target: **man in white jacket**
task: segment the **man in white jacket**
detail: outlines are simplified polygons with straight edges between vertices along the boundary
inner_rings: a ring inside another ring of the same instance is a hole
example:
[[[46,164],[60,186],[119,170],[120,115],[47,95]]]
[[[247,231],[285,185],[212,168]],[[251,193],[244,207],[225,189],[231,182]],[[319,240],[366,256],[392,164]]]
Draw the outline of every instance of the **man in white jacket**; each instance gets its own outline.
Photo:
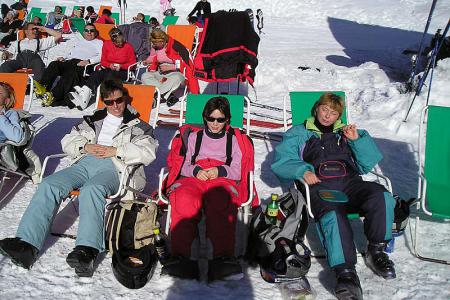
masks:
[[[100,93],[106,108],[95,112],[92,116],[86,116],[81,124],[73,127],[72,131],[63,138],[61,143],[64,152],[74,159],[72,166],[46,177],[39,186],[21,220],[15,238],[7,238],[0,241],[0,253],[10,258],[16,264],[30,270],[37,257],[38,253],[42,247],[54,216],[58,210],[59,203],[74,189],[79,189],[79,212],[80,218],[75,248],[67,257],[66,261],[75,271],[78,276],[91,277],[93,273],[93,266],[98,253],[104,251],[104,208],[106,196],[116,193],[119,187],[119,177],[123,166],[140,164],[139,168],[133,173],[130,183],[135,189],[143,189],[146,181],[142,165],[148,165],[154,160],[158,144],[153,137],[153,130],[150,125],[140,120],[135,110],[130,106],[128,93],[120,81],[108,80],[101,84]]]
[[[65,57],[58,57],[56,61],[51,62],[45,70],[40,81],[35,81],[35,92],[38,97],[42,99],[42,106],[51,106],[70,105],[73,103],[69,99],[69,93],[76,86],[82,86],[84,83],[83,76],[86,65],[99,63],[101,59],[103,41],[97,38],[98,32],[94,24],[87,24],[83,31],[83,38],[72,41]],[[61,79],[54,84],[59,75]]]

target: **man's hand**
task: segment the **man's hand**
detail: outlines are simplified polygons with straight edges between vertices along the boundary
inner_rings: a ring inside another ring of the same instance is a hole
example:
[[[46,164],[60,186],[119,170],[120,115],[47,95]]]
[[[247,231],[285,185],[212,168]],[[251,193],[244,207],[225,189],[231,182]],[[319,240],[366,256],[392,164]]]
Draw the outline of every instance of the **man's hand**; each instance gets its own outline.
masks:
[[[6,51],[5,50],[2,54],[2,60],[7,60],[11,58],[12,56],[12,54],[10,52]]]
[[[208,171],[204,170],[200,170],[197,174],[196,178],[200,180],[205,181],[209,179],[209,176]]]
[[[316,175],[316,174],[310,171],[306,171],[303,176],[303,178],[308,185],[312,185],[318,183],[322,182],[321,181]]]
[[[89,64],[90,64],[89,60],[82,60],[78,62],[77,65],[78,66],[84,67],[85,66]]]
[[[55,60],[60,61],[65,61],[64,57],[57,57],[57,59]]]
[[[97,144],[86,144],[84,148],[85,151],[89,154],[93,155],[98,158],[106,158],[113,157],[117,154],[117,150],[115,147],[109,146],[105,146]]]
[[[115,71],[119,71],[120,69],[120,64],[114,63],[113,62],[110,66],[110,69]]]
[[[355,124],[351,124],[346,126],[345,126],[342,128],[344,136],[350,140],[353,141],[359,138],[359,134],[358,134],[356,125]]]
[[[218,178],[218,169],[217,167],[213,167],[205,170],[207,172],[209,180]]]

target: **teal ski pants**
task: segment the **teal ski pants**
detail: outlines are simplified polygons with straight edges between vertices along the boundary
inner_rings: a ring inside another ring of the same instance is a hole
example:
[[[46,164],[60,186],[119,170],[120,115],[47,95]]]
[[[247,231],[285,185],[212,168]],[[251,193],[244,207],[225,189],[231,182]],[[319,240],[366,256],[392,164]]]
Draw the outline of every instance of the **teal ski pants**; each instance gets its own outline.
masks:
[[[39,185],[36,192],[32,198],[20,222],[16,236],[21,239],[31,244],[40,250],[43,245],[50,228],[53,219],[58,211],[61,202],[73,189],[80,189],[79,199],[79,222],[76,245],[81,245],[97,248],[100,252],[104,251],[104,215],[105,197],[112,194],[116,193],[119,186],[119,178],[115,166],[110,158],[102,159],[95,158],[94,156],[86,156],[76,163],[65,169],[57,172],[45,178]]]

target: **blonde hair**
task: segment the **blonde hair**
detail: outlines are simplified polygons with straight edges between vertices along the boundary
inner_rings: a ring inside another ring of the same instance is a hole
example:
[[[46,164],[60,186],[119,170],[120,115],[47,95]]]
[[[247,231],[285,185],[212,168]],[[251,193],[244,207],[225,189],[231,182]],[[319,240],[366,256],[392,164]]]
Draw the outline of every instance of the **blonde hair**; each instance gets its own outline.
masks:
[[[328,106],[339,113],[339,116],[342,116],[344,110],[345,104],[344,99],[341,97],[335,94],[331,93],[323,93],[318,100],[315,105],[315,109],[316,109],[321,105],[326,105]]]
[[[14,107],[16,100],[14,88],[8,83],[4,82],[0,82],[0,87],[2,87],[4,89],[6,93],[5,98],[9,98],[9,101],[5,102],[4,105],[5,110],[7,110],[13,107]]]
[[[151,42],[158,42],[163,41],[165,44],[168,40],[168,37],[166,33],[163,31],[159,29],[153,29],[150,36]]]

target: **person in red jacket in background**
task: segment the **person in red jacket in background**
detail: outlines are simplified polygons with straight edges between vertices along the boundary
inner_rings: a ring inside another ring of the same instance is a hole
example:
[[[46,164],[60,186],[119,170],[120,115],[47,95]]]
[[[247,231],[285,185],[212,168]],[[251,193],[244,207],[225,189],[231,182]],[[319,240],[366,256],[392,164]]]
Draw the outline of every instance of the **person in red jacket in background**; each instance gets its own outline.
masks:
[[[88,105],[92,95],[94,95],[97,88],[104,80],[111,79],[118,79],[125,81],[128,76],[128,67],[136,62],[136,58],[133,47],[128,43],[126,42],[122,33],[118,28],[112,28],[109,33],[112,40],[103,42],[101,61],[100,62],[102,69],[95,71],[89,77],[85,85],[81,87],[77,86],[74,87],[75,91],[70,93],[69,98],[77,109],[84,110]]]
[[[95,22],[95,23],[106,24],[115,24],[115,21],[112,17],[111,19],[112,12],[108,9],[104,9],[102,14]]]

